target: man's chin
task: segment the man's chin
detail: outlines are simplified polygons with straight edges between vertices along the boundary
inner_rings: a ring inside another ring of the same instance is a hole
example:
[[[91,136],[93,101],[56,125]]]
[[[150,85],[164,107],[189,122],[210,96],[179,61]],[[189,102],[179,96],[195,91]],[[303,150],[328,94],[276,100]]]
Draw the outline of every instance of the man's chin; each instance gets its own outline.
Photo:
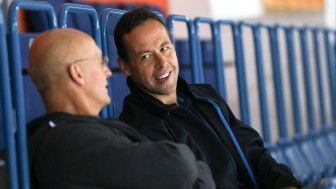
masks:
[[[107,106],[111,103],[111,99],[109,98],[107,99],[106,99],[103,105],[103,107]]]
[[[109,105],[111,103],[111,99],[109,98],[106,102],[105,106]]]

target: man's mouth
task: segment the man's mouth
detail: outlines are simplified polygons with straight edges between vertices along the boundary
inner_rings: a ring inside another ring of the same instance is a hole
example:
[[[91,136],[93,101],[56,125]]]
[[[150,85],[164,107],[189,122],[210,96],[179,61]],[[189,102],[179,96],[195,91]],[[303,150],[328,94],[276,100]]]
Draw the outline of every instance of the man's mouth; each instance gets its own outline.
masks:
[[[161,75],[155,79],[159,80],[164,80],[168,78],[171,72],[172,71],[170,71],[166,73]]]

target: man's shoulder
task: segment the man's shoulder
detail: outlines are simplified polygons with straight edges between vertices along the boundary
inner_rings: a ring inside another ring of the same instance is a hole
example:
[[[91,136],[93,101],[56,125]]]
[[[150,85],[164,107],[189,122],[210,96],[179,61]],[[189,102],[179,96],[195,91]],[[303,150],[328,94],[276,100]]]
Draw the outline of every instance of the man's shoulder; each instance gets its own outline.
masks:
[[[123,110],[120,115],[119,119],[125,122],[134,128],[138,130],[141,130],[141,128],[160,128],[160,125],[164,125],[164,122],[162,118],[156,114],[152,113],[154,112],[158,113],[160,111],[158,110],[153,110],[155,109],[148,110],[144,107],[139,104],[134,103],[130,103],[126,106],[124,106]]]
[[[209,91],[213,92],[217,93],[215,89],[212,85],[208,84],[188,84],[188,85],[193,92],[195,91],[196,92],[207,91],[211,90]]]
[[[85,116],[75,115],[64,113],[56,113],[52,114],[48,114],[40,117],[34,120],[27,124],[28,128],[28,137],[32,136],[35,134],[44,130],[43,132],[49,132],[49,130],[53,130],[53,134],[62,134],[66,135],[77,134],[83,134],[93,132],[106,132],[106,130],[120,130],[119,128],[127,127],[127,124],[119,120],[109,119],[103,119],[99,117],[91,116]]]
[[[189,87],[191,92],[196,98],[205,99],[212,99],[217,101],[221,101],[223,100],[221,96],[212,85],[208,84],[189,84]]]
[[[51,148],[59,146],[64,143],[66,150],[70,145],[81,146],[85,146],[90,144],[95,141],[107,142],[111,142],[123,139],[133,141],[142,141],[147,139],[140,134],[133,128],[130,127],[122,121],[113,119],[103,119],[98,117],[88,116],[65,115],[52,119],[46,120],[38,125],[38,129],[33,132],[29,138],[32,145],[35,145],[31,142],[38,140],[39,141],[44,141],[46,146],[51,146]]]

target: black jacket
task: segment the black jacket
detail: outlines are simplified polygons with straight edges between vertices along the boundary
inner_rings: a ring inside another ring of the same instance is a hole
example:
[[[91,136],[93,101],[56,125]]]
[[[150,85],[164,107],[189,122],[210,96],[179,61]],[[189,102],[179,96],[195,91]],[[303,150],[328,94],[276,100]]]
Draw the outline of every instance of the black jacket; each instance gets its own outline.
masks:
[[[129,77],[127,81],[131,94],[125,98],[123,110],[119,118],[137,129],[152,140],[168,140],[187,144],[192,150],[198,159],[207,162],[211,169],[217,188],[238,188],[242,183],[248,188],[253,188],[252,183],[247,170],[244,165],[233,142],[230,137],[216,109],[209,100],[211,100],[218,105],[220,112],[224,117],[236,138],[250,166],[260,188],[274,189],[286,186],[295,186],[300,187],[303,185],[296,178],[288,167],[275,161],[263,146],[263,142],[259,134],[252,128],[246,125],[235,117],[221,96],[210,85],[204,84],[199,84],[187,85],[185,81],[181,78],[178,79],[177,93],[180,105],[166,105],[156,99],[137,87]]]
[[[29,153],[31,172],[32,189],[75,189],[140,188],[147,189],[151,188],[155,189],[162,188],[170,189],[175,188],[204,188],[211,189],[215,187],[214,183],[211,177],[211,172],[205,163],[197,161],[191,151],[185,145],[162,141],[163,142],[150,142],[135,130],[120,121],[114,120],[104,120],[96,117],[86,116],[77,116],[64,113],[54,113],[42,117],[30,123],[28,127]]]

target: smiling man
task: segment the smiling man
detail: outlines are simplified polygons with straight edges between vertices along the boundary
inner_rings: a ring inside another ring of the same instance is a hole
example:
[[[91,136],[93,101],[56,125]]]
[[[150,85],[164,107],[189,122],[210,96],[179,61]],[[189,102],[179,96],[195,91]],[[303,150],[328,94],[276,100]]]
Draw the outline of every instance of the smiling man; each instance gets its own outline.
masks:
[[[123,42],[128,50],[128,54],[124,59],[119,59],[119,64],[125,75],[130,76],[132,80],[139,87],[161,101],[165,104],[169,104],[176,103],[176,91],[179,68],[176,53],[170,39],[167,35],[167,32],[160,22],[151,20],[136,27],[127,34],[123,36]],[[137,35],[140,33],[148,34],[146,35]]]
[[[263,146],[263,142],[260,136],[253,128],[248,126],[236,118],[221,96],[209,85],[205,84],[188,85],[183,79],[178,77],[179,70],[176,52],[167,28],[160,18],[155,14],[144,9],[136,9],[124,14],[117,24],[114,33],[114,37],[118,53],[118,63],[123,73],[128,76],[127,83],[131,92],[124,100],[124,106],[120,118],[153,140],[167,140],[187,144],[198,159],[207,162],[211,169],[217,188],[223,189],[242,188],[260,188],[271,189],[301,187],[302,185],[287,166],[276,162]],[[244,155],[239,154],[235,144],[235,139],[230,137],[231,131]],[[244,164],[244,160],[249,164],[250,170]]]

